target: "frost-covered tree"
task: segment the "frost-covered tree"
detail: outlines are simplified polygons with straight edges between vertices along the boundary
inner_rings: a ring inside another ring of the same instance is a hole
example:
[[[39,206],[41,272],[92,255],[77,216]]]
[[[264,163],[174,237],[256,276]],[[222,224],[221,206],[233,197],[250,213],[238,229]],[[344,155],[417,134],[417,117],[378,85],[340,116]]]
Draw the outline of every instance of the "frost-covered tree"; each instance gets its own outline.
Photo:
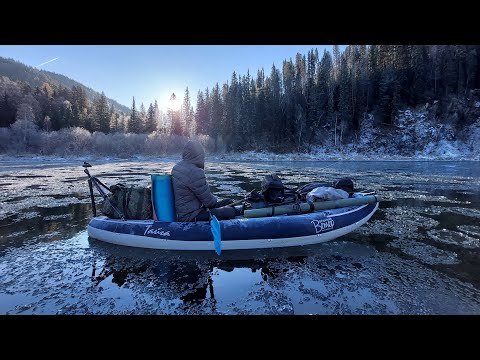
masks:
[[[154,124],[155,129],[160,129],[161,125],[160,120],[161,122],[161,112],[158,105],[157,100],[156,101],[155,99],[153,108],[154,112],[154,120],[155,126]]]
[[[207,110],[206,103],[203,92],[202,91],[198,91],[197,98],[196,110],[195,114],[196,132],[198,134],[205,134],[205,136],[208,132],[208,115]]]
[[[155,131],[156,131],[157,127],[157,122],[156,122],[154,106],[150,103],[147,114],[144,129],[145,133],[149,134]]]
[[[145,107],[142,101],[140,108],[139,116],[140,132],[141,133],[145,133],[146,131],[145,127],[147,114],[146,113]]]
[[[185,135],[189,137],[195,134],[195,130],[194,123],[195,121],[193,108],[191,104],[190,95],[189,91],[187,86],[184,96],[183,103],[181,109],[181,122],[184,127],[185,131]]]
[[[94,130],[102,132],[106,134],[110,132],[110,125],[111,115],[107,99],[103,91],[100,96],[94,101],[93,112],[94,126]]]
[[[184,128],[182,125],[180,114],[180,111],[177,106],[177,101],[178,101],[176,96],[173,92],[170,98],[170,104],[171,104],[168,110],[168,116],[170,121],[171,129],[171,133],[175,135],[184,135]]]
[[[31,141],[35,136],[36,131],[37,127],[34,122],[35,118],[34,117],[33,110],[29,104],[22,103],[18,106],[16,117],[16,122],[12,126],[13,135],[18,137],[17,143],[24,151],[28,149]]]
[[[140,119],[137,111],[135,105],[135,97],[133,97],[133,99],[131,111],[130,118],[128,122],[128,132],[131,133],[136,133],[136,134],[140,133],[141,129]]]
[[[221,127],[223,112],[223,107],[219,84],[217,83],[215,87],[213,88],[211,96],[210,109],[210,117],[209,124],[210,122],[209,134],[214,140],[215,144],[214,149],[216,152],[219,148],[218,140],[221,133]]]

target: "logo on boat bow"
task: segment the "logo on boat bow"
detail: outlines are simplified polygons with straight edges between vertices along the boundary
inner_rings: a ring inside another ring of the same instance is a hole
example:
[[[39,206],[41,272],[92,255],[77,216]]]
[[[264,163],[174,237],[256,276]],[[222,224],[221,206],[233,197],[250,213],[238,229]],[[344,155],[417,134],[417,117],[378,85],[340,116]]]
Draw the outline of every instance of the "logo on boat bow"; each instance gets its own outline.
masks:
[[[170,232],[168,231],[162,231],[162,228],[152,229],[152,225],[147,225],[145,230],[144,235],[155,235],[166,236],[170,236]]]
[[[334,220],[331,218],[326,218],[328,219],[316,220],[312,220],[311,222],[314,226],[317,234],[325,231],[334,228]]]

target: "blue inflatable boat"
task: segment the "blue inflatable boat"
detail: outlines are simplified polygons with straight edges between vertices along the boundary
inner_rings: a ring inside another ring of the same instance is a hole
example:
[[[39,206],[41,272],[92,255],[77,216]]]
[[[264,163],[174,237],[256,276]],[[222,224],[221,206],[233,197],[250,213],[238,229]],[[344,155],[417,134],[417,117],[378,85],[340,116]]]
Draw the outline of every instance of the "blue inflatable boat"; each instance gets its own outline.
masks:
[[[379,207],[379,199],[374,196],[356,193],[352,201],[357,205],[363,201],[361,205],[349,206],[294,215],[288,214],[265,217],[248,218],[243,216],[230,220],[220,221],[221,231],[221,246],[223,250],[253,249],[298,246],[320,243],[335,239],[353,231],[367,222]],[[123,220],[111,219],[104,216],[97,216],[92,219],[88,226],[88,233],[90,237],[113,244],[135,247],[157,249],[180,250],[214,250],[214,243],[211,228],[209,222],[179,222],[152,220]]]

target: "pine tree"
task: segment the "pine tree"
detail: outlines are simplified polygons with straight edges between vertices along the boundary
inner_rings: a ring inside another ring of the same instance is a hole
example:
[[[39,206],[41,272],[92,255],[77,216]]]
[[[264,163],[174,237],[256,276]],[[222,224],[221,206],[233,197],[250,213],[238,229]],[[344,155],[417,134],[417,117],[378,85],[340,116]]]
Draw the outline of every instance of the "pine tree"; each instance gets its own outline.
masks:
[[[425,93],[427,82],[427,49],[425,45],[414,45],[412,49],[412,68],[413,78],[412,80],[413,86],[412,92],[413,104],[416,105],[425,101]]]
[[[339,74],[341,63],[341,54],[338,45],[334,45],[333,50],[333,69],[334,77],[333,75],[334,81],[338,81]]]
[[[118,119],[118,126],[116,131],[120,132],[125,133],[126,129],[126,124],[125,126],[126,120],[126,116],[122,115],[120,115]]]
[[[467,56],[467,89],[476,89],[480,88],[480,45],[470,45]]]
[[[146,117],[145,125],[144,128],[144,132],[148,134],[152,133],[152,132],[156,131],[156,127],[155,114],[154,106],[150,103]]]
[[[185,131],[185,135],[190,136],[188,137],[193,136],[195,132],[194,125],[195,120],[194,117],[193,109],[191,104],[189,91],[187,86],[185,93],[181,111],[182,124],[184,124]]]
[[[430,46],[430,56],[431,60],[430,65],[430,83],[433,84],[433,95],[435,98],[439,95],[439,91],[442,78],[442,71],[441,73],[442,67],[442,51],[441,46],[437,45]]]
[[[168,112],[170,121],[171,129],[171,134],[180,135],[184,135],[184,129],[182,126],[180,115],[179,111],[175,109],[169,108]],[[172,93],[170,100],[172,102],[177,102],[175,93]]]
[[[100,131],[104,133],[109,133],[110,129],[110,112],[106,97],[103,91],[100,96],[94,101],[93,116],[93,120],[94,124],[93,125],[94,131]]]
[[[118,132],[119,130],[119,122],[120,114],[116,112],[115,111],[113,104],[111,104],[110,109],[110,131],[113,132]]]
[[[395,47],[395,59],[394,66],[396,71],[397,77],[397,85],[399,89],[399,99],[402,103],[409,104],[411,103],[411,91],[413,80],[413,71],[411,65],[412,52],[413,52],[412,46],[408,45],[399,45]]]
[[[278,147],[281,143],[281,135],[283,131],[281,127],[279,122],[280,118],[280,110],[281,88],[280,71],[274,66],[276,65],[272,64],[271,74],[270,74],[268,90],[267,89],[268,98],[267,96],[268,107],[269,111],[267,111],[268,121],[273,142],[274,146]]]
[[[458,67],[456,57],[456,46],[452,45],[445,45],[442,52],[443,56],[442,68],[443,80],[444,95],[446,98],[449,94],[456,93],[458,82]]]
[[[340,88],[339,110],[341,117],[340,128],[336,131],[340,131],[336,133],[339,135],[339,140],[335,139],[335,141],[338,145],[338,141],[343,142],[343,137],[344,131],[348,131],[352,124],[352,81],[347,64],[347,60],[345,56],[342,56],[341,61],[341,65],[339,74]]]
[[[153,111],[154,109],[154,126],[155,130],[160,130],[162,126],[161,121],[161,117],[160,110],[156,99],[154,102]]]
[[[380,69],[379,61],[378,46],[376,45],[370,45],[368,51],[368,75],[369,79],[368,83],[366,105],[366,111],[369,112],[373,108],[373,104],[377,104],[379,97]]]
[[[329,93],[331,85],[330,76],[332,69],[332,60],[331,56],[329,52],[325,50],[321,60],[318,66],[317,77],[316,83],[318,95],[318,100],[317,106],[318,110],[319,126],[323,127],[325,126],[321,124],[326,124],[327,120],[331,114],[331,108],[333,104],[330,104],[330,98]]]
[[[237,78],[236,72],[233,72],[230,85],[226,84],[224,85],[223,98],[223,110],[224,108],[220,133],[227,146],[227,150],[236,149],[237,145],[236,141],[234,138],[237,133],[239,125],[239,118],[238,113],[239,109],[239,105],[237,101],[237,94],[239,90],[239,86]]]
[[[221,100],[220,89],[218,83],[212,90],[211,99],[210,122],[210,135],[215,141],[214,151],[218,151],[218,138],[220,134],[221,128],[220,129],[223,113],[223,105]]]
[[[315,83],[316,78],[316,74],[318,59],[315,55],[315,52],[312,50],[307,53],[307,80],[305,92],[306,92],[306,126],[308,134],[307,140],[308,142],[308,149],[309,151],[316,134],[316,129],[318,125],[318,90],[319,90]]]
[[[286,61],[283,62],[283,69],[282,73],[283,79],[283,95],[281,103],[282,124],[282,128],[285,129],[286,138],[285,140],[289,147],[293,146],[296,138],[295,133],[295,95],[294,91],[295,73],[295,69],[291,58],[288,62]]]
[[[208,88],[208,86],[205,90],[205,127],[208,131],[204,134],[211,134],[212,125],[211,122],[211,117],[212,99],[211,94]]]
[[[140,133],[140,120],[135,105],[135,98],[133,97],[132,107],[131,112],[130,118],[128,122],[128,132],[131,133],[136,133],[136,134]]]
[[[15,122],[16,109],[15,108],[11,102],[10,97],[5,91],[0,101],[0,127],[8,127]]]
[[[296,57],[295,66],[295,81],[294,92],[295,114],[295,144],[298,151],[302,148],[303,140],[306,135],[306,102],[305,91],[306,74],[305,57],[298,53],[297,53]]]
[[[198,91],[197,98],[197,103],[195,115],[195,121],[197,126],[196,129],[196,133],[199,134],[208,134],[208,116],[204,96],[202,91]]]
[[[63,127],[62,118],[62,104],[57,101],[53,101],[53,99],[51,99],[49,109],[49,113],[48,113],[51,119],[51,126],[53,131],[57,131],[61,129]],[[85,128],[91,132],[95,131],[95,127],[93,122],[88,122]]]
[[[264,74],[264,69],[257,71],[256,87],[256,91],[255,112],[256,116],[255,123],[255,132],[257,135],[262,134],[266,131],[266,106],[267,108],[266,101],[266,92]]]
[[[251,138],[254,136],[252,123],[254,119],[254,102],[253,98],[254,94],[254,85],[249,72],[247,72],[247,76],[243,76],[240,83],[240,90],[238,96],[238,100],[240,104],[239,125],[236,135],[236,148],[241,151],[246,150],[251,148],[252,144]]]
[[[385,124],[392,124],[394,115],[396,110],[396,102],[397,98],[396,89],[396,76],[395,72],[392,68],[388,68],[383,72],[381,81],[380,82],[379,93],[380,97],[379,102],[380,111],[382,119]]]
[[[145,107],[142,101],[140,108],[139,119],[139,132],[141,133],[145,133],[146,131],[145,126],[146,120],[146,116],[147,118]]]
[[[72,106],[70,102],[71,101],[65,100],[61,103],[63,104],[62,109],[62,121],[63,127],[71,127],[72,125],[72,116],[73,118],[72,110]]]

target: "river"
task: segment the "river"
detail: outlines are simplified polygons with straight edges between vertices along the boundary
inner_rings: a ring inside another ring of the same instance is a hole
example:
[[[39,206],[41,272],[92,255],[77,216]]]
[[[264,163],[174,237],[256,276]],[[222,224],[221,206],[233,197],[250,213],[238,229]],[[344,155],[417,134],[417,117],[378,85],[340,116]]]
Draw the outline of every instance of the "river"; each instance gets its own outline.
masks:
[[[328,243],[302,247],[228,252],[191,252],[148,250],[111,245],[88,238],[86,227],[92,215],[86,178],[80,161],[0,161],[0,314],[480,314],[480,163],[464,161],[405,161],[227,162],[206,163],[206,172],[213,192],[220,197],[239,199],[254,188],[259,189],[263,176],[275,171],[288,187],[315,181],[331,182],[345,176],[353,179],[357,190],[374,190],[385,200],[371,219],[356,231]],[[150,173],[168,173],[174,164],[171,160],[154,162],[92,162],[91,172],[109,185],[119,182],[146,186]]]

